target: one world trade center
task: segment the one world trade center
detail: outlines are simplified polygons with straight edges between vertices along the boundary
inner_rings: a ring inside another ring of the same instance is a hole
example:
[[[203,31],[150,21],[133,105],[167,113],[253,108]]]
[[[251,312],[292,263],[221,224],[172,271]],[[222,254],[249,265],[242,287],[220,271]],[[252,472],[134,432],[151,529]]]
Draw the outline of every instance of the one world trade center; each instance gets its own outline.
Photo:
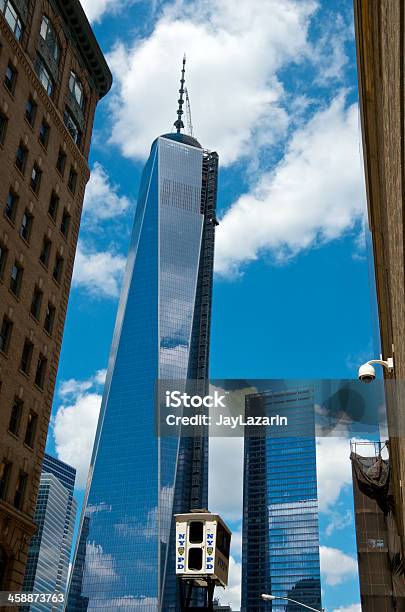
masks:
[[[218,154],[203,149],[195,138],[183,132],[184,76],[184,58],[175,131],[158,137],[153,143],[141,180],[130,248],[111,349],[107,376],[92,457],[84,506],[68,595],[67,610],[139,610],[150,612],[178,610],[175,570],[171,545],[173,514],[207,506],[208,468],[208,442],[206,436],[161,438],[155,435],[155,393],[157,380],[208,379],[208,369],[216,203]]]

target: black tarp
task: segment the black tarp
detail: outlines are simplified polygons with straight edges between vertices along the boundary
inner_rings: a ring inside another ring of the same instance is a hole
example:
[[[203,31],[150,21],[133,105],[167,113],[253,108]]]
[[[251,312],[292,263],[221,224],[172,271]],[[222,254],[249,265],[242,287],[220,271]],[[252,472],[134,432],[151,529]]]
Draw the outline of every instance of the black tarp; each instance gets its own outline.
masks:
[[[390,465],[389,460],[383,459],[380,454],[372,457],[364,457],[352,452],[351,456],[353,477],[355,514],[362,612],[405,612],[405,563],[401,551],[401,542],[396,524],[394,499],[391,490]]]

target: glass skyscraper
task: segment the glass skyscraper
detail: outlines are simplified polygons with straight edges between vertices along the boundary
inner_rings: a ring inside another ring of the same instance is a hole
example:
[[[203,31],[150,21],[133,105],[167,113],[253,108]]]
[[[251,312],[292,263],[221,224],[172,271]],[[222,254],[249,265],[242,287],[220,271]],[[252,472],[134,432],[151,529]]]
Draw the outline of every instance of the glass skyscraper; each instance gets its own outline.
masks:
[[[173,552],[171,548],[173,513],[207,505],[207,440],[204,436],[193,438],[157,438],[155,432],[155,400],[157,379],[208,379],[208,364],[218,156],[203,149],[196,139],[181,132],[181,106],[176,132],[158,137],[154,142],[142,176],[130,248],[111,350],[108,371],[91,464],[84,511],[69,594],[67,610],[142,610],[146,612],[177,610],[177,590]],[[184,76],[183,72],[180,100],[182,105]]]
[[[56,590],[62,592],[66,591],[70,558],[72,547],[73,537],[77,511],[77,503],[73,496],[76,476],[76,469],[62,461],[46,453],[45,452],[42,468],[42,473],[49,473],[54,475],[68,491],[69,496],[64,530],[63,543],[58,566],[58,573],[56,585]]]
[[[244,490],[242,556],[242,612],[301,612],[302,606],[280,599],[269,602],[262,601],[261,594],[266,593],[295,600],[321,610],[321,600],[316,455],[314,408],[314,395],[310,388],[300,388],[248,395],[246,399],[246,414],[281,414],[288,417],[288,438],[282,433],[265,436],[245,437],[244,462]]]
[[[65,593],[71,552],[77,505],[73,495],[76,473],[75,468],[45,453],[43,464],[38,496],[34,518],[38,529],[30,544],[23,589],[26,591],[35,592],[54,592]],[[49,604],[34,604],[25,610],[49,610]],[[60,603],[52,603],[52,610],[62,610],[64,606]]]

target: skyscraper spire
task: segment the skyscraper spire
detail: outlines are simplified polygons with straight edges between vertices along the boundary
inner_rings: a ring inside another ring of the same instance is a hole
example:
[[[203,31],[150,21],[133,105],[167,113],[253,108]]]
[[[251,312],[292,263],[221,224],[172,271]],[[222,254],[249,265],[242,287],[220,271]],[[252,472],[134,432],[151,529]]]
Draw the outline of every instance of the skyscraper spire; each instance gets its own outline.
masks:
[[[181,77],[180,84],[180,88],[179,90],[180,96],[178,100],[177,120],[174,123],[175,128],[176,126],[177,133],[180,133],[182,128],[184,128],[184,124],[182,120],[184,99],[183,98],[184,94],[185,72],[186,55],[184,54],[182,65]]]

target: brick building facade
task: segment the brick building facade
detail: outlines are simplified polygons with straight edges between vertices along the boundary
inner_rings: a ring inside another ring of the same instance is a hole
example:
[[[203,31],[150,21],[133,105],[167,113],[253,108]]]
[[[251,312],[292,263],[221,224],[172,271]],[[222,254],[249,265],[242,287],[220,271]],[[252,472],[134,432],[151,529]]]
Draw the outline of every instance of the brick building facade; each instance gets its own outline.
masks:
[[[392,464],[399,527],[405,548],[405,440],[403,436],[405,418],[403,393],[405,377],[405,141],[404,137],[405,129],[405,4],[403,0],[383,0],[377,3],[366,0],[355,0],[354,4],[359,82],[359,99],[369,223],[372,236],[382,354],[384,358],[394,357],[394,373],[385,376],[398,381],[396,392],[403,395],[391,403],[387,396],[388,423],[390,430],[390,457]],[[401,429],[398,433],[398,423]]]
[[[359,99],[369,224],[371,234],[376,286],[382,358],[394,357],[394,372],[384,372],[385,378],[393,381],[385,385],[389,439],[389,463],[393,502],[390,507],[393,511],[399,544],[397,553],[390,560],[391,586],[385,592],[390,610],[405,610],[405,369],[405,108],[405,0],[354,0],[355,26],[359,83]],[[375,582],[380,587],[384,582],[365,566],[366,580],[360,579],[363,611],[382,609],[370,596],[367,602],[365,597],[370,594]],[[368,510],[367,506],[363,516],[363,525]]]
[[[35,529],[33,518],[50,416],[85,189],[89,176],[88,159],[95,108],[99,100],[111,87],[111,74],[78,0],[0,0],[0,417],[0,590],[19,590],[22,584],[29,540]]]

